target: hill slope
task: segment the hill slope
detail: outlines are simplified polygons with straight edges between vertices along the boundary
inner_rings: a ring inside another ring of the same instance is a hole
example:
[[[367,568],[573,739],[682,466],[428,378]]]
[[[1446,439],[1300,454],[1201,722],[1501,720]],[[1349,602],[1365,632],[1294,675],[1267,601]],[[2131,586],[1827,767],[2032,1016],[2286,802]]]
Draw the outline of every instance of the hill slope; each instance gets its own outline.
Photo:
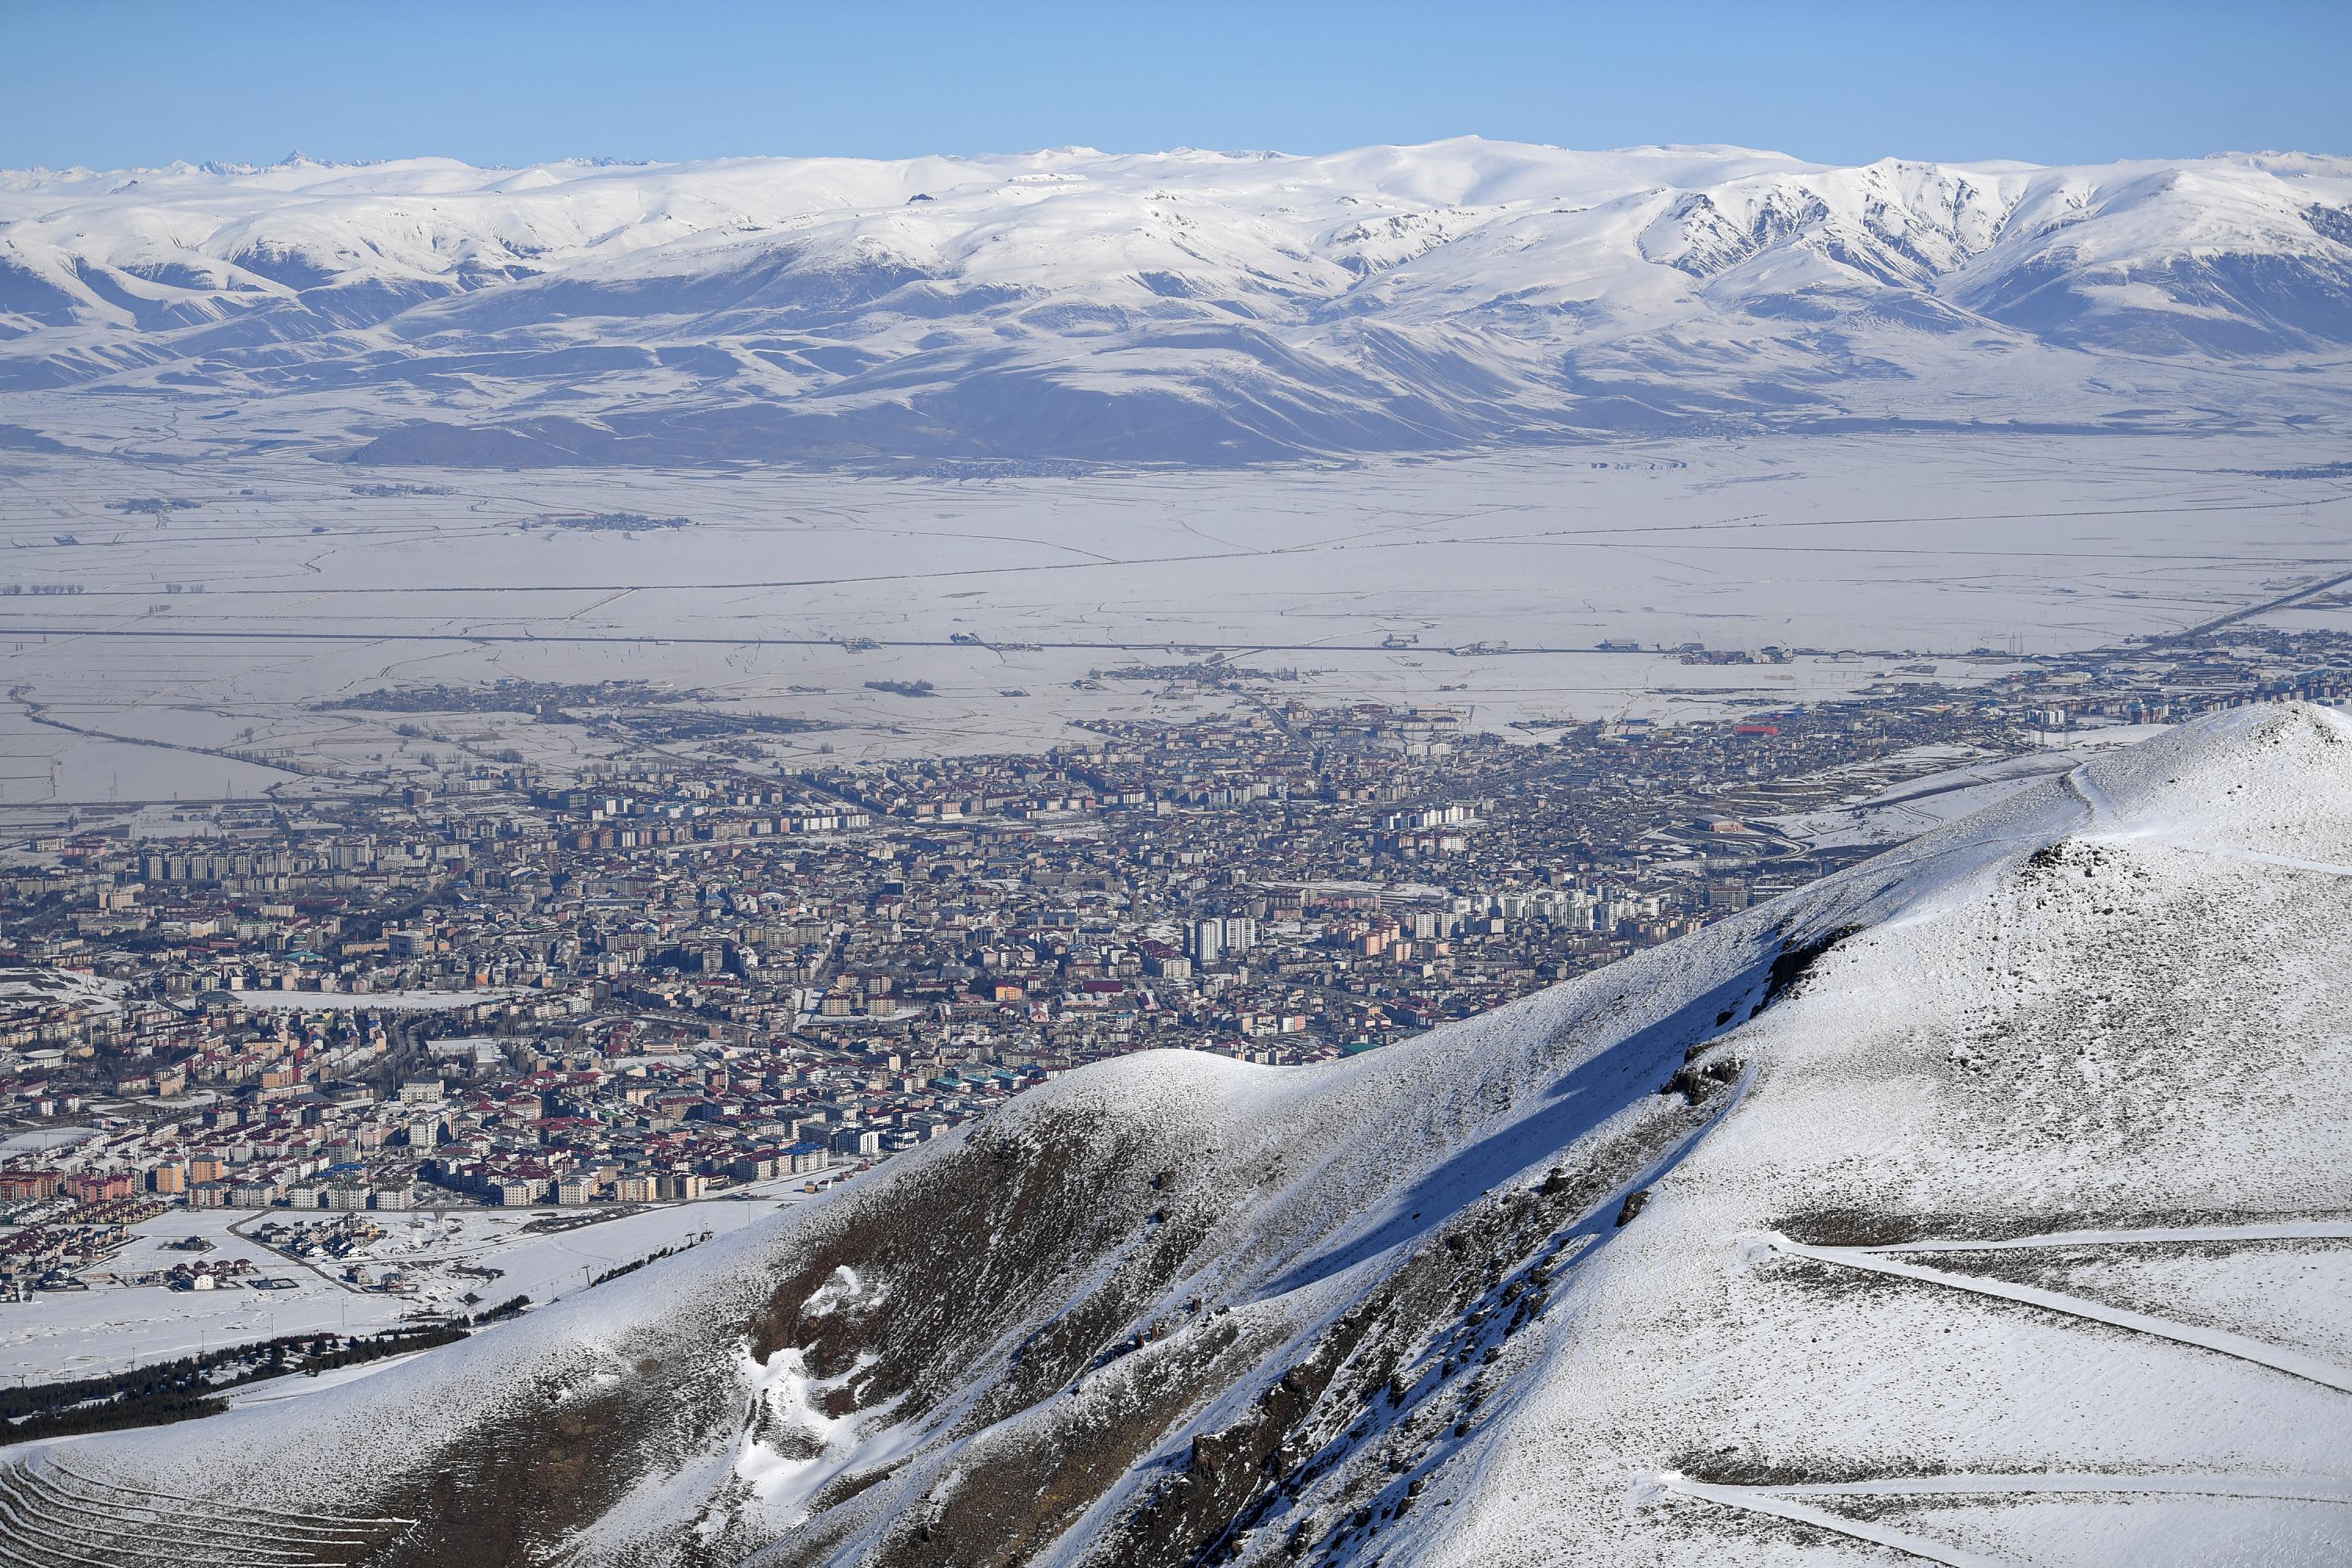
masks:
[[[1885,162],[1843,169],[1730,147],[1648,147],[1598,153],[1468,140],[1320,155],[1089,153],[895,161],[747,159],[671,165],[478,169],[447,161],[0,174],[0,402],[10,420],[71,438],[74,398],[165,393],[210,404],[199,449],[299,438],[379,461],[520,463],[901,458],[1213,462],[1583,438],[1615,431],[1966,425],[2145,428],[2340,416],[2352,331],[2352,162],[2288,153],[2065,168]]]
[[[180,1426],[14,1451],[0,1470],[11,1563],[244,1562],[264,1534],[278,1563],[1186,1563],[1205,1562],[2273,1563],[2339,1560],[2352,1545],[2352,1140],[2341,932],[2352,927],[2352,722],[2316,708],[2240,710],[2113,755],[1786,900],[1495,1013],[1349,1062],[1292,1070],[1156,1052],[1077,1072],[822,1201],[335,1392]]]

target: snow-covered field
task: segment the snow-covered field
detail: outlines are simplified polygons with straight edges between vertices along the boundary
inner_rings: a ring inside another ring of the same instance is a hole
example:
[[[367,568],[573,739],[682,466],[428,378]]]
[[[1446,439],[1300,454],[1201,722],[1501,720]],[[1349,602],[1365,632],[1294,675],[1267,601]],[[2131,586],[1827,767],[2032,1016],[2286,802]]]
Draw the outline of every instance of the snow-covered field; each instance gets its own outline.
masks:
[[[249,1238],[259,1225],[331,1220],[335,1215],[282,1210],[173,1210],[137,1226],[131,1243],[99,1271],[124,1279],[194,1260],[251,1259],[259,1277],[290,1281],[292,1289],[176,1291],[159,1286],[99,1285],[87,1291],[34,1292],[24,1301],[0,1301],[0,1378],[37,1382],[84,1375],[313,1330],[367,1331],[391,1327],[419,1312],[465,1313],[526,1294],[541,1304],[583,1289],[599,1274],[706,1235],[724,1235],[803,1199],[803,1178],[741,1188],[723,1197],[650,1206],[608,1219],[602,1209],[392,1211],[363,1215],[387,1233],[341,1260],[296,1261]],[[341,1278],[355,1264],[372,1279],[397,1269],[412,1288],[397,1295],[361,1288]],[[166,1245],[192,1236],[205,1237],[215,1247],[202,1254],[172,1251]],[[533,1221],[596,1219],[555,1232],[530,1232]]]
[[[2064,744],[2010,756],[1969,761],[1949,768],[1917,774],[1848,805],[1760,819],[1795,839],[1821,848],[1861,845],[1893,846],[2001,803],[2034,784],[2065,773],[2103,751],[2147,740],[2169,728],[2162,725],[2118,725],[2068,733]]]
[[[0,1473],[0,1493],[93,1531],[109,1507],[152,1509],[162,1541],[222,1506],[273,1510],[427,1560],[462,1545],[472,1562],[675,1562],[690,1522],[698,1561],[959,1560],[1015,1542],[1033,1563],[1185,1563],[1226,1547],[1243,1563],[1615,1563],[2306,1564],[2352,1553],[2347,1401],[2352,1397],[2352,1146],[2341,934],[2352,921],[2352,720],[2284,704],[2230,711],[2103,754],[1789,898],[1484,1016],[1342,1062],[1286,1070],[1182,1052],[1141,1054],[1074,1073],[793,1213],[334,1391],[215,1418],[194,1457],[180,1433],[128,1433],[34,1450]]]
[[[0,534],[14,581],[76,584],[79,594],[0,597],[0,805],[305,793],[349,778],[515,751],[560,774],[615,749],[583,728],[506,711],[419,716],[320,708],[336,699],[398,686],[635,679],[707,692],[713,713],[815,720],[837,728],[757,739],[780,768],[833,755],[928,755],[1079,741],[1073,721],[1169,721],[1228,710],[1228,692],[1116,673],[1223,657],[1275,677],[1255,688],[1269,698],[1445,703],[1483,727],[1635,713],[1663,718],[1748,712],[1860,690],[1904,662],[1965,684],[2006,666],[1953,657],[1978,648],[2047,653],[2189,626],[2352,569],[2352,478],[2263,478],[2333,454],[2323,436],[2178,440],[1958,436],[1650,442],[1563,454],[1236,473],[955,481],[786,473],[437,473],[446,495],[353,495],[351,471],[282,455],[175,467],[0,453]],[[530,526],[545,513],[592,509],[690,518],[694,526],[654,532],[567,532]],[[1689,666],[1658,647],[1824,649],[1785,664]],[[109,507],[161,493],[198,504],[157,517]],[[911,700],[867,682],[930,680],[938,694]]]
[[[73,1005],[100,1013],[119,1010],[123,987],[120,983],[77,972],[40,966],[0,965],[0,1007],[36,1009]]]

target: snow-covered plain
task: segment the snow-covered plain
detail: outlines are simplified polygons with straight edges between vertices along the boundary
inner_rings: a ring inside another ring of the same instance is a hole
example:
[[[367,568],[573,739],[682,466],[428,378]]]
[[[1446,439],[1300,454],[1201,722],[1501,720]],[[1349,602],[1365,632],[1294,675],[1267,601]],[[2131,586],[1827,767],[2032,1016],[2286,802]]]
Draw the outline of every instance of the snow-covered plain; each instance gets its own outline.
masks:
[[[0,1500],[63,1539],[180,1541],[227,1509],[301,1521],[300,1560],[483,1563],[873,1562],[1194,1563],[1206,1551],[1261,1563],[2276,1564],[2340,1561],[2352,1548],[2346,1263],[2352,1247],[2342,932],[2352,924],[2352,721],[2284,704],[2231,711],[2113,752],[1770,906],[1478,1018],[1346,1062],[1293,1070],[1160,1052],[1080,1070],[832,1194],[597,1290],[316,1398],[234,1412],[200,1429],[115,1435],[13,1455]],[[42,1536],[28,1561],[72,1561]]]
[[[1482,728],[1637,713],[1663,720],[1751,712],[1858,690],[1930,654],[1938,678],[1963,685],[2007,667],[1950,657],[1979,647],[2044,654],[2181,629],[2352,570],[2352,476],[2326,470],[2341,446],[2325,431],[2196,439],[1962,435],[1624,442],[1590,451],[1251,471],[962,480],[791,472],[411,472],[441,494],[354,494],[351,471],[286,454],[184,463],[0,453],[0,806],[305,795],[360,773],[515,750],[560,776],[615,750],[583,726],[488,711],[435,717],[409,737],[410,714],[320,710],[320,704],[386,687],[623,679],[708,691],[717,715],[798,717],[837,727],[760,740],[780,767],[835,756],[936,755],[1086,741],[1072,721],[1182,721],[1231,710],[1230,693],[1111,672],[1182,665],[1219,649],[1234,665],[1298,678],[1259,684],[1267,697],[1447,704]],[[1691,666],[1656,649],[1686,644],[1825,649],[1786,664]],[[691,519],[683,530],[581,532],[534,526],[546,515],[587,510]],[[939,695],[909,700],[866,683],[920,679]],[[157,515],[117,508],[159,498],[196,503]]]

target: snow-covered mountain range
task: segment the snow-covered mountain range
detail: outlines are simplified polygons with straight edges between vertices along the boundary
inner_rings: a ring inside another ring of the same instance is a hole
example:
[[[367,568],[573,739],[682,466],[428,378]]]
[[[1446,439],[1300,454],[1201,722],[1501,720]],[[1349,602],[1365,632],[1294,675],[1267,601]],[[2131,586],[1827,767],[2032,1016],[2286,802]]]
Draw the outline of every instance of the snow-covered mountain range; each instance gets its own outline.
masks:
[[[213,447],[293,438],[380,459],[508,463],[919,458],[1228,462],[1322,454],[1453,449],[1630,431],[2006,424],[2048,428],[2212,426],[2342,416],[2352,393],[2352,159],[2272,153],[2074,167],[1887,162],[1834,168],[1732,147],[1647,147],[1597,153],[1473,140],[1310,156],[1184,152],[1129,157],[1075,149],[966,160],[740,159],[672,165],[563,163],[489,171],[446,161],[0,174],[0,419],[71,441],[76,397],[170,393],[202,401]]]
[[[1076,1072],[822,1200],[350,1385],[184,1426],[32,1447],[0,1457],[0,1519],[11,1563],[762,1564],[1590,1563],[2290,1564],[2352,1556],[2352,1120],[2343,933],[2352,927],[2352,721],[2284,704],[2228,712],[2097,761],[1811,889],[1506,1008],[1343,1063],[1279,1069],[1184,1052],[1150,1052]]]

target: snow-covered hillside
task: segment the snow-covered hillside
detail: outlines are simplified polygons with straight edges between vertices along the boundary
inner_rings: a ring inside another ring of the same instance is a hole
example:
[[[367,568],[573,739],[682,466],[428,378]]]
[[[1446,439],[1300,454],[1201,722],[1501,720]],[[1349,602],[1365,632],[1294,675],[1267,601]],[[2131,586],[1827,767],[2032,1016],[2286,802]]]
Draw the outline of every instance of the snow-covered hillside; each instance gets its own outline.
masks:
[[[2352,1126],[2343,931],[2352,928],[2352,721],[2292,704],[2240,710],[2109,755],[1790,898],[1481,1018],[1337,1065],[1286,1069],[1152,1052],[1076,1072],[829,1198],[352,1384],[187,1426],[16,1450],[0,1463],[7,1559],[22,1566],[142,1561],[302,1563],[2303,1563],[2352,1554]]]
[[[1561,440],[1630,430],[2019,424],[2038,428],[2168,427],[2339,416],[2352,390],[2352,160],[2278,153],[2067,168],[1887,162],[1840,169],[1729,147],[1649,147],[1595,153],[1471,140],[1310,157],[1190,152],[1129,156],[1068,149],[1015,156],[874,162],[815,158],[483,170],[446,161],[0,174],[0,419],[71,441],[77,398],[173,393],[203,405],[184,439],[202,450],[296,439],[378,460],[504,463],[916,458],[1214,461]]]

